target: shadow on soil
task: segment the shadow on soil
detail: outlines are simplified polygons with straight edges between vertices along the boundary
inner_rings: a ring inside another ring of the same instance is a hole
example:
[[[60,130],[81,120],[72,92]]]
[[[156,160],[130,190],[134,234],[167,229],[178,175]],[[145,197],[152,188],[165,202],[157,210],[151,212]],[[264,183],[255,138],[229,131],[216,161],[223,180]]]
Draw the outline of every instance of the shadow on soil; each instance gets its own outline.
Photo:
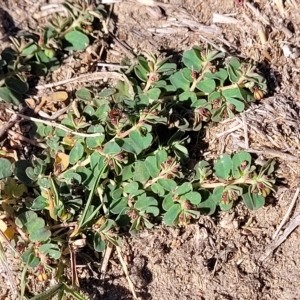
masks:
[[[105,300],[132,300],[134,299],[130,290],[123,287],[123,286],[112,283],[112,277],[107,279],[101,280],[94,279],[90,280],[80,280],[81,290],[89,295],[90,299]],[[147,292],[141,291],[143,292],[136,292],[137,296],[144,300],[151,300],[151,295]],[[114,279],[119,279],[115,277]]]

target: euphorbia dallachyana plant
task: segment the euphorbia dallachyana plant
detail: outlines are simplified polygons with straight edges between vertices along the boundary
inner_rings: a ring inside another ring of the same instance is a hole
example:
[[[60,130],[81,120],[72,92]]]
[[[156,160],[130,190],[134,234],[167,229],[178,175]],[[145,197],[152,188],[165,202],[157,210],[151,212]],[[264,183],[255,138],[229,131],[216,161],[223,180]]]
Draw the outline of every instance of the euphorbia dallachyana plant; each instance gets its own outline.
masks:
[[[38,121],[28,135],[45,142],[48,147],[30,161],[20,160],[13,163],[5,157],[0,159],[1,178],[5,186],[8,177],[14,176],[33,193],[18,207],[11,202],[5,207],[19,217],[15,224],[28,235],[27,248],[22,260],[33,266],[41,266],[45,269],[47,260],[59,257],[57,250],[61,250],[69,243],[83,237],[89,246],[98,251],[104,251],[106,243],[120,245],[119,231],[128,230],[133,234],[144,228],[151,228],[153,224],[161,221],[172,226],[184,226],[203,214],[214,214],[217,208],[229,211],[241,198],[249,209],[257,209],[263,206],[266,198],[275,187],[273,178],[274,162],[269,161],[262,167],[255,166],[250,155],[243,151],[231,154],[223,154],[215,162],[199,161],[192,170],[188,168],[189,154],[188,147],[193,140],[190,131],[199,131],[207,122],[218,122],[245,110],[251,102],[261,99],[266,90],[265,79],[255,71],[254,66],[232,57],[226,59],[224,53],[196,47],[184,52],[181,64],[170,63],[168,58],[163,58],[148,54],[139,58],[131,73],[122,75],[127,79],[99,91],[84,87],[76,92],[76,101],[60,124]],[[55,229],[58,224],[72,224],[72,231],[63,230],[61,239]],[[38,226],[32,226],[32,220],[37,214]],[[40,240],[37,232],[43,232]],[[43,224],[43,218],[48,222]]]

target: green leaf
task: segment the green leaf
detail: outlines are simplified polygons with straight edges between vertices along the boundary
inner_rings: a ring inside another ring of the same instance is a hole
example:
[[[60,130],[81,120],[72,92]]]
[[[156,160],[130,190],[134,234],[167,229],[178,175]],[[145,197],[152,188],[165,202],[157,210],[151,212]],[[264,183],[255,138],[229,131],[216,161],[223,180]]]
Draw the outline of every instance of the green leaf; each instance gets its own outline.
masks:
[[[186,182],[176,188],[176,190],[175,190],[177,195],[183,195],[187,193],[192,191],[193,189],[192,184],[188,182]]]
[[[0,100],[2,100],[6,102],[11,103],[14,105],[19,105],[22,99],[22,95],[13,91],[6,87],[0,87]]]
[[[145,209],[150,206],[157,206],[158,204],[157,200],[155,198],[151,197],[146,197],[144,193],[143,195],[141,195],[135,203],[134,206],[137,209],[141,211]]]
[[[185,65],[185,66],[194,71],[199,72],[201,71],[202,65],[201,54],[199,49],[195,47],[194,49],[188,50],[183,53],[183,62]]]
[[[145,135],[141,135],[141,133],[140,132],[135,130],[136,131],[131,131],[129,135],[130,139],[141,149],[144,150],[148,148],[151,145],[152,141],[152,135],[149,133],[148,133]]]
[[[232,174],[235,179],[237,179],[241,177],[244,173],[241,169],[242,164],[245,162],[247,162],[247,169],[249,169],[251,162],[252,159],[250,154],[244,151],[243,151],[236,153],[232,158],[233,167],[232,168]]]
[[[183,77],[191,83],[195,80],[194,79],[192,76],[192,70],[188,68],[184,68],[180,70],[182,73]]]
[[[164,195],[165,191],[165,190],[162,186],[157,183],[155,183],[151,185],[151,190],[156,194],[161,197]]]
[[[59,246],[55,244],[50,244],[50,243],[48,244],[44,244],[40,246],[39,251],[44,254],[47,255],[49,255],[51,258],[56,260],[60,258],[61,254],[61,252]]]
[[[150,174],[149,173],[145,163],[141,161],[136,161],[134,164],[134,171],[133,180],[136,181],[142,182],[146,181],[150,178]]]
[[[173,195],[171,191],[170,193],[166,194],[163,200],[162,204],[162,208],[166,211],[167,211],[172,207],[170,206],[174,205]]]
[[[204,75],[205,78],[216,79],[220,81],[220,85],[222,86],[224,82],[227,78],[228,76],[228,74],[226,70],[222,68],[221,68],[216,72],[214,73],[206,72]]]
[[[12,175],[12,165],[8,159],[4,158],[0,158],[0,179],[3,179],[8,177]]]
[[[177,66],[175,63],[164,63],[156,70],[160,73],[168,72],[176,70]]]
[[[206,53],[205,61],[208,62],[210,62],[218,58],[224,58],[225,54],[224,52],[220,52],[215,50],[208,50]]]
[[[199,203],[197,206],[201,212],[203,214],[207,215],[211,215],[215,213],[216,207],[216,203],[213,198],[211,193],[210,193],[205,190],[206,193],[208,194],[205,200]],[[203,193],[202,196],[203,198]]]
[[[242,196],[243,200],[248,208],[251,210],[255,210],[260,208],[264,206],[265,202],[265,198],[258,194],[252,193],[251,192],[251,187],[249,187],[248,192],[244,193]]]
[[[69,160],[70,164],[74,164],[78,162],[83,155],[84,151],[84,147],[83,146],[80,142],[77,141],[75,144],[75,145],[70,152],[69,156]]]
[[[103,135],[95,137],[87,137],[86,139],[86,143],[87,147],[91,149],[96,148],[99,146],[101,146],[104,140],[105,140],[105,136],[103,133]]]
[[[18,160],[14,165],[14,169],[13,171],[16,177],[22,182],[26,185],[30,185],[32,182],[32,180],[27,176],[26,172],[26,168],[31,166],[30,162],[27,160]]]
[[[31,211],[27,211],[23,213],[22,213],[15,219],[15,223],[18,227],[23,228],[28,222],[32,222],[38,217],[36,213]]]
[[[157,177],[160,171],[161,170],[157,167],[157,163],[156,156],[148,156],[145,161],[146,167],[151,177],[153,178]]]
[[[205,93],[210,93],[215,90],[216,86],[216,84],[214,80],[212,79],[207,79],[199,81],[196,85],[197,88]]]
[[[189,90],[190,86],[190,81],[187,80],[183,75],[182,71],[179,71],[170,76],[170,80],[172,84],[172,85],[176,87],[176,89],[184,91]]]
[[[129,194],[133,194],[138,190],[139,186],[137,182],[131,182],[127,184],[126,184],[123,189],[124,192]]]
[[[46,209],[46,208],[48,205],[48,200],[42,196],[38,196],[38,197],[34,199],[32,206],[30,208],[33,210],[42,210]]]
[[[103,96],[103,98],[108,97],[116,93],[116,89],[114,88],[105,88],[100,92],[98,93],[98,97],[102,98]]]
[[[86,88],[82,88],[79,90],[77,90],[75,94],[78,99],[86,101],[90,101],[92,100],[92,96],[90,90]]]
[[[155,155],[156,155],[157,165],[157,167],[160,167],[161,165],[161,163],[165,162],[167,160],[168,156],[168,155],[167,151],[163,150],[158,150]]]
[[[53,58],[48,57],[44,52],[45,51],[38,51],[37,53],[36,51],[36,56],[39,62],[46,66],[48,70],[55,70],[58,66],[59,68],[60,63],[56,57],[51,57]]]
[[[117,200],[121,198],[123,192],[122,188],[119,188],[115,189],[112,193],[112,198],[115,200]]]
[[[109,142],[105,144],[103,151],[104,154],[114,155],[118,154],[122,152],[122,150],[119,145],[115,142]]]
[[[18,94],[25,94],[28,90],[29,87],[27,82],[25,82],[21,80],[17,77],[9,77],[5,79],[5,83],[8,88],[13,91],[17,93]]]
[[[226,98],[235,98],[243,100],[243,97],[241,93],[239,88],[230,88],[232,89],[227,89],[223,91],[222,90],[222,95]]]
[[[177,184],[174,180],[170,179],[158,179],[158,181],[157,181],[165,190],[170,191],[174,190],[176,188]]]
[[[95,113],[95,111],[93,107],[89,105],[85,107],[83,113],[89,115],[89,116],[93,116]]]
[[[233,205],[233,201],[229,202],[228,204],[226,204],[222,202],[219,203],[219,206],[222,211],[227,211],[231,209]]]
[[[67,45],[65,48],[65,50],[71,51],[72,50],[84,50],[89,44],[89,39],[86,35],[81,32],[77,31],[72,31],[68,33],[64,36]]]
[[[201,196],[200,193],[193,191],[191,192],[189,192],[185,194],[181,197],[182,201],[184,199],[185,201],[185,199],[190,201],[190,203],[195,205],[199,204],[201,200]]]
[[[197,163],[194,168],[195,172],[194,180],[200,180],[198,181],[202,182],[212,173],[210,165],[207,161],[201,161]]]
[[[62,283],[59,283],[46,290],[41,293],[40,293],[34,297],[33,297],[28,300],[40,300],[53,299],[53,298],[62,300],[62,296],[60,296],[60,293],[64,294],[66,289],[68,292],[66,292],[74,297],[73,299],[82,300],[86,300],[80,296],[82,295],[80,295],[71,289],[69,287],[68,290],[67,290],[67,286]],[[53,297],[57,295],[57,297]]]
[[[151,71],[147,60],[144,56],[139,56],[138,59],[139,64],[143,69],[149,73]]]
[[[4,61],[8,62],[12,61],[16,59],[18,55],[16,51],[9,47],[6,48],[2,51],[1,56]]]
[[[148,71],[143,68],[142,66],[138,65],[134,68],[134,70],[136,75],[141,81],[146,82],[148,79]]]
[[[44,227],[45,228],[41,228],[33,232],[29,235],[29,239],[33,242],[40,242],[49,240],[51,236],[51,231],[47,229]]]
[[[22,255],[22,261],[27,265],[34,268],[38,266],[40,262],[40,259],[34,255],[33,250],[32,248],[28,248]]]
[[[133,176],[133,169],[132,171],[133,166],[132,164],[130,165],[124,166],[122,170],[121,175],[122,181],[126,181],[132,178]]]
[[[101,234],[95,233],[94,234],[93,245],[95,250],[98,252],[103,252],[105,250],[106,246],[106,244],[102,239],[100,235]]]
[[[42,218],[38,217],[36,217],[34,221],[32,220],[28,221],[25,225],[24,223],[23,229],[27,231],[28,234],[32,233],[37,230],[42,228],[45,227],[45,222]]]
[[[215,172],[215,176],[226,180],[229,178],[231,172],[232,166],[232,161],[230,155],[226,154],[224,154],[220,156],[220,157],[216,162],[214,166]]]
[[[222,199],[222,195],[224,191],[224,187],[222,186],[214,188],[212,196],[212,198],[215,202],[215,203],[219,205]]]
[[[32,61],[27,63],[30,64],[31,71],[30,71],[33,76],[41,77],[46,75],[47,73],[47,68],[43,63],[36,61]]]
[[[149,90],[148,89],[147,96],[150,98],[148,99],[154,100],[158,100],[160,96],[161,92],[162,91],[158,88],[153,88]]]
[[[158,207],[154,206],[147,206],[145,209],[145,213],[147,214],[151,214],[155,217],[159,215],[160,213],[160,211]],[[147,228],[151,228],[153,227],[153,223],[152,225],[148,220],[144,218],[144,222]],[[150,227],[148,227],[147,223],[148,223]]]
[[[227,66],[227,69],[230,81],[233,83],[237,83],[241,76],[241,71],[240,73],[239,69],[241,66],[241,65],[239,61],[236,57],[232,57],[229,62]]]
[[[146,149],[151,145],[153,137],[152,136],[150,133],[147,133],[147,134],[143,136],[139,131],[135,130],[136,131],[131,131],[129,135],[129,138],[125,138],[122,147],[125,151],[130,152],[135,154],[139,154],[144,150]]]
[[[128,199],[124,197],[122,197],[120,198],[115,200],[114,199],[110,205],[110,212],[114,214],[119,214],[126,208],[128,203]]]
[[[241,112],[245,110],[245,104],[240,100],[239,100],[232,98],[226,98],[227,103],[230,103],[234,105],[235,106],[235,110],[239,112]]]
[[[188,91],[181,93],[178,98],[180,102],[181,101],[186,101],[188,100],[192,102],[193,103],[197,101],[197,97],[196,93]]]
[[[173,226],[177,224],[176,220],[178,217],[181,211],[181,205],[179,204],[175,204],[170,207],[170,208],[165,214],[163,219],[166,225],[171,226]]]
[[[27,45],[27,46],[22,49],[22,56],[32,56],[34,53],[35,52],[38,50],[38,46],[34,43],[30,44]]]

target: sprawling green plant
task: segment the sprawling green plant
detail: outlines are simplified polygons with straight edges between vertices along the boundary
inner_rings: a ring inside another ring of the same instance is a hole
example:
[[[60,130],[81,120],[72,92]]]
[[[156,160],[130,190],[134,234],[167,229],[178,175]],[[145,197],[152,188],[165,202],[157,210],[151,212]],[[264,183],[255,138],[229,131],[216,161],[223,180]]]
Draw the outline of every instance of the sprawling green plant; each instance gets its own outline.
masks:
[[[207,161],[199,161],[191,171],[187,166],[189,158],[190,131],[199,131],[206,122],[213,121],[217,122],[242,111],[252,102],[261,98],[266,89],[265,79],[255,72],[255,68],[250,64],[241,62],[236,58],[224,58],[224,54],[211,50],[201,51],[197,46],[183,53],[183,66],[177,69],[177,65],[159,57],[148,55],[139,57],[133,72],[115,85],[105,88],[100,91],[84,88],[76,92],[77,99],[60,124],[37,120],[29,136],[47,144],[47,148],[39,155],[32,157],[32,161],[20,160],[13,164],[6,158],[0,158],[0,176],[6,189],[2,197],[3,209],[11,216],[17,216],[14,223],[23,237],[16,236],[16,244],[21,239],[25,248],[22,255],[23,262],[36,269],[41,278],[52,270],[54,261],[59,260],[65,248],[76,239],[84,237],[89,246],[99,252],[103,251],[107,243],[120,245],[119,231],[127,229],[133,234],[144,228],[151,228],[154,223],[161,221],[170,226],[185,225],[203,214],[213,214],[218,206],[222,210],[229,210],[240,197],[250,210],[264,206],[265,198],[274,188],[273,170],[274,162],[268,161],[265,166],[257,168],[253,163],[250,155],[243,151],[232,155],[224,154],[210,165]],[[23,202],[17,204],[12,200],[14,196],[6,187],[22,186]],[[11,176],[20,181],[11,183]],[[75,228],[69,231],[69,223]]]

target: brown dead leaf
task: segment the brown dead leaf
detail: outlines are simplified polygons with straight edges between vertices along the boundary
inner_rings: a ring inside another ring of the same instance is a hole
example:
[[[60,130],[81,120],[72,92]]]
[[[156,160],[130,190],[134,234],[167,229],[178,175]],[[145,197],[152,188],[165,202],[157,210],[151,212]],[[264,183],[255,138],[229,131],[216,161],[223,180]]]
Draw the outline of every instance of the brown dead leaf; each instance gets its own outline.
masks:
[[[0,229],[8,240],[11,240],[13,237],[15,233],[15,229],[13,227],[9,226],[2,220],[0,220]],[[0,242],[3,242],[3,239],[0,235]]]
[[[28,98],[24,100],[26,101],[25,102],[30,109],[34,110],[36,106],[36,100],[35,100],[32,98]]]
[[[42,97],[42,101],[40,101],[45,103],[53,102],[57,102],[66,101],[68,98],[68,93],[64,91],[58,91],[48,95],[46,95]]]
[[[69,155],[66,154],[62,152],[57,152],[55,156],[54,167],[54,175],[58,175],[65,170],[66,170],[69,164]]]

